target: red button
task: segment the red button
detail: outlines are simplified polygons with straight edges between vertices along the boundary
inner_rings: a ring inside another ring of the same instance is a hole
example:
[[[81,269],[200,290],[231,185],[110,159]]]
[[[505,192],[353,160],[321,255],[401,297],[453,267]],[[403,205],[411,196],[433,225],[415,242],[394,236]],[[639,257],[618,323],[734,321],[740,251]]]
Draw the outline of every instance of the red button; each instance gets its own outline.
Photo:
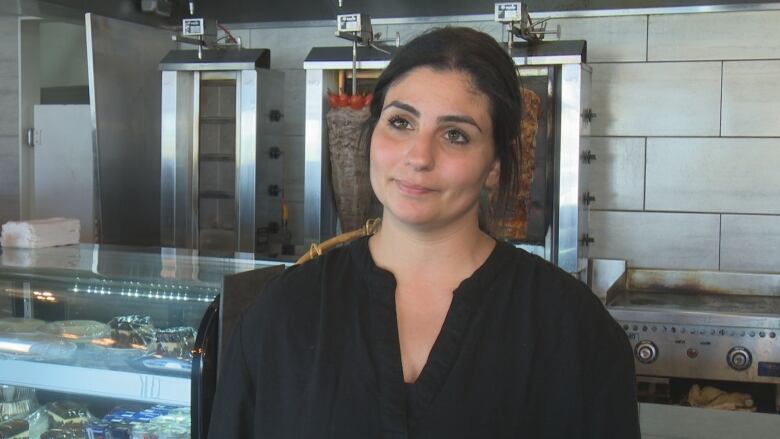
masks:
[[[694,348],[688,348],[686,352],[687,356],[692,359],[697,357],[698,355],[698,351]]]

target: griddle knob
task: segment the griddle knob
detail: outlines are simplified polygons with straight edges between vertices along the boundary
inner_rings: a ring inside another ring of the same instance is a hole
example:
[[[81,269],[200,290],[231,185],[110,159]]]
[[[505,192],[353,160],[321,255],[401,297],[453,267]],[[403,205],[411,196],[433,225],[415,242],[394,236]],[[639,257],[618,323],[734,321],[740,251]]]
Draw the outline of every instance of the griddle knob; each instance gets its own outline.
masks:
[[[658,356],[658,351],[657,346],[652,342],[647,340],[643,340],[636,344],[635,351],[635,356],[640,363],[647,364],[654,362]]]
[[[752,363],[752,356],[749,350],[741,346],[737,346],[728,351],[727,358],[727,362],[730,367],[735,370],[740,371],[748,369]]]

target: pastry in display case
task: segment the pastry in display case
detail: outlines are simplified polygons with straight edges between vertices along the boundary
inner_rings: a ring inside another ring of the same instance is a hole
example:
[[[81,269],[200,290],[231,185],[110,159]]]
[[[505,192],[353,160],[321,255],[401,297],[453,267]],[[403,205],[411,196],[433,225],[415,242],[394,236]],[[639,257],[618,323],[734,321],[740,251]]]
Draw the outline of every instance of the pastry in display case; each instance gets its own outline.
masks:
[[[191,376],[195,343],[199,326],[206,310],[223,291],[223,277],[281,264],[277,262],[200,257],[190,250],[161,249],[156,252],[136,252],[92,244],[40,249],[1,249],[0,254],[0,438],[191,438]]]

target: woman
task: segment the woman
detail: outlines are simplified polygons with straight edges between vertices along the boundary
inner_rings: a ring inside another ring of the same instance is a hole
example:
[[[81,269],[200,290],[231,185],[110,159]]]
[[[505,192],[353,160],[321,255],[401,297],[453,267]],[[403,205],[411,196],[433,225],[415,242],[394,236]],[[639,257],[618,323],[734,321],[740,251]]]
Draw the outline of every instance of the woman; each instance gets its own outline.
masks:
[[[508,206],[516,187],[517,171],[515,153],[520,107],[514,64],[497,42],[487,35],[467,28],[443,28],[419,36],[399,51],[378,80],[368,123],[371,185],[383,208],[381,231],[283,273],[266,288],[238,325],[222,366],[209,437],[313,438],[639,438],[632,354],[625,335],[586,286],[547,262],[491,237],[479,227],[479,205],[485,191],[497,191],[498,206]]]

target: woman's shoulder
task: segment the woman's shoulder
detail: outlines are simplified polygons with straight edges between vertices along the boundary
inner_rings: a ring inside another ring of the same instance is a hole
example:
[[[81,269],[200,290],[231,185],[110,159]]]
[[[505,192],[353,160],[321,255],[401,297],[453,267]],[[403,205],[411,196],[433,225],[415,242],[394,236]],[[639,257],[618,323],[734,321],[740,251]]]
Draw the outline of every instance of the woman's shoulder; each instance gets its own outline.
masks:
[[[540,310],[552,310],[559,314],[582,315],[611,319],[600,300],[587,285],[572,274],[539,256],[505,242],[502,242],[508,265],[505,269],[512,278],[515,285],[521,285],[514,290],[529,295],[530,301]]]
[[[331,250],[316,258],[304,263],[290,266],[270,280],[265,286],[254,306],[259,307],[271,307],[277,309],[281,306],[301,306],[306,307],[317,303],[321,291],[320,287],[325,279],[339,272],[347,272],[354,269],[354,251],[350,244]]]
[[[577,295],[590,291],[586,285],[572,274],[567,272],[544,258],[506,242],[499,241],[499,245],[504,256],[500,258],[508,265],[505,269],[523,282],[532,286],[536,289],[541,290],[548,294],[573,294]]]

